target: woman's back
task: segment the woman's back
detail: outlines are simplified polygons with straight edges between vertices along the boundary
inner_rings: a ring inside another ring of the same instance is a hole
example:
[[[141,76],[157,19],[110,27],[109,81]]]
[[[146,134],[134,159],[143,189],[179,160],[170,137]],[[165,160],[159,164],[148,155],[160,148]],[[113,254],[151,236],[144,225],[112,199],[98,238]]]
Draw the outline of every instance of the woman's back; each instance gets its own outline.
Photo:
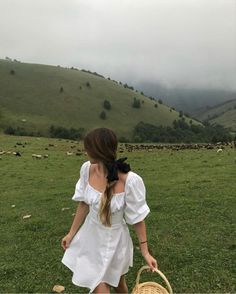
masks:
[[[106,176],[103,171],[99,170],[99,165],[97,164],[91,164],[89,170],[89,184],[96,190],[100,192],[106,191],[105,190],[107,184],[107,180]],[[114,185],[112,190],[113,194],[117,194],[121,193],[125,191],[125,185],[128,174],[129,173],[126,173],[118,172],[118,177],[119,177],[118,181],[116,181],[115,185]]]

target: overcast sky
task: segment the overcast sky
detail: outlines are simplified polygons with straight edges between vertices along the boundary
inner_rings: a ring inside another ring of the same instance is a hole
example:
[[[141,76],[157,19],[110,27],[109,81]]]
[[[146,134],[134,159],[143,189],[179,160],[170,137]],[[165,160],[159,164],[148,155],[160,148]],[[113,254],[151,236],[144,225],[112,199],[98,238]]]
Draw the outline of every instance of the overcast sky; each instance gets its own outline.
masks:
[[[22,61],[82,68],[97,72],[116,80],[135,84],[140,81],[162,82],[169,86],[202,87],[236,89],[236,0],[0,0],[0,58],[10,57]]]

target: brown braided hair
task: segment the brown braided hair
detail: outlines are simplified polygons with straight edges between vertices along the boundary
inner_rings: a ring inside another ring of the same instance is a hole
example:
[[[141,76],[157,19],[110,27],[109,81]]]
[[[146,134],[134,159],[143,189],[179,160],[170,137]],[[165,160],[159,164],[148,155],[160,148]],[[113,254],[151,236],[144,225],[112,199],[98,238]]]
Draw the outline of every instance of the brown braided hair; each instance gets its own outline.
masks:
[[[98,128],[91,131],[85,136],[84,141],[84,147],[87,153],[94,159],[102,162],[106,171],[108,171],[107,166],[116,161],[117,153],[118,141],[115,133],[111,129],[105,128]],[[101,197],[100,205],[99,210],[99,215],[101,223],[106,226],[111,226],[111,202],[113,194],[112,189],[119,178],[109,181],[107,179],[107,184],[104,192]]]

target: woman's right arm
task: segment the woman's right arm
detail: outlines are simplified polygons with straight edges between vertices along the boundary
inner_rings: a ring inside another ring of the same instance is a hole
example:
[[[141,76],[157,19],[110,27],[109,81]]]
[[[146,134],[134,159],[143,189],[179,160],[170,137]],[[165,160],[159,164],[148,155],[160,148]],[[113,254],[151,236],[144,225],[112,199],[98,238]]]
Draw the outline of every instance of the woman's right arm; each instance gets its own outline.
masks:
[[[138,237],[141,251],[142,254],[147,263],[152,270],[153,272],[158,267],[156,259],[150,254],[148,249],[147,242],[146,227],[144,219],[143,221],[137,223],[133,225],[134,228]]]
[[[84,202],[80,202],[77,208],[77,210],[72,224],[68,234],[62,239],[61,244],[61,245],[65,251],[68,248],[71,241],[81,225],[89,211],[89,205]]]

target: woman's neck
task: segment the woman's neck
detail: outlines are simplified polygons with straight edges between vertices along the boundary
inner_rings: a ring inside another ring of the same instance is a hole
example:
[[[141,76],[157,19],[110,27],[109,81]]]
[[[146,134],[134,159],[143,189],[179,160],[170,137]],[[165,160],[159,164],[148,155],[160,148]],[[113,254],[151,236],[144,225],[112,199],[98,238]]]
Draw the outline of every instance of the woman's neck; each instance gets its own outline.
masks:
[[[107,173],[106,169],[103,163],[101,162],[97,162],[96,167],[97,165],[97,171],[98,175],[103,176],[101,177],[106,177]]]

